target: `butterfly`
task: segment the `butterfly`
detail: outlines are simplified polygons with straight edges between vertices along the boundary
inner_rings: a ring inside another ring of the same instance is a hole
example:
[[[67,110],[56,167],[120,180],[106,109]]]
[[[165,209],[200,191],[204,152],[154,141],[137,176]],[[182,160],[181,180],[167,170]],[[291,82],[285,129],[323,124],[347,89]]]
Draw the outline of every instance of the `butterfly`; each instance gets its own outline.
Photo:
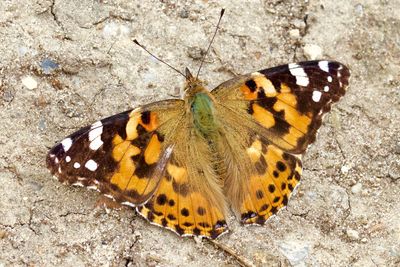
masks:
[[[187,68],[183,99],[171,99],[144,105],[98,121],[68,136],[50,150],[46,160],[48,168],[61,182],[88,187],[99,191],[115,201],[134,208],[151,223],[169,229],[182,236],[198,236],[215,238],[228,231],[226,217],[231,209],[243,224],[264,224],[266,220],[287,204],[290,196],[300,180],[302,169],[301,158],[309,144],[314,141],[323,116],[344,94],[349,82],[349,69],[343,64],[332,61],[323,60],[287,64],[236,77],[221,84],[211,91],[206,90],[203,82],[194,76]]]
[[[349,81],[349,69],[339,62],[323,60],[287,64],[232,78],[209,91],[198,77],[201,67],[195,77],[186,67],[185,75],[159,59],[185,77],[184,96],[180,99],[172,99],[147,104],[98,121],[66,137],[49,151],[46,158],[47,167],[61,182],[96,190],[115,201],[133,208],[151,223],[171,230],[181,236],[199,236],[214,239],[228,231],[226,217],[231,209],[242,223],[262,225],[288,203],[289,198],[300,180],[302,171],[302,157],[308,145],[314,142],[324,114],[345,94]],[[217,29],[223,14],[222,9]],[[137,44],[150,53],[135,40]]]

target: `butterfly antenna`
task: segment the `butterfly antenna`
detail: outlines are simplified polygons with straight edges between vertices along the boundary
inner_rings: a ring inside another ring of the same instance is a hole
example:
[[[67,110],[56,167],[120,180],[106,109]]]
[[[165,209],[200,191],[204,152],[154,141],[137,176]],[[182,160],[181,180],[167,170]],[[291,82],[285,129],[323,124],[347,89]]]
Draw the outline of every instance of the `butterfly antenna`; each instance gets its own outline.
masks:
[[[203,57],[199,68],[197,73],[196,77],[197,79],[199,75],[202,67],[207,55],[208,55],[210,49],[216,35],[218,31],[220,23],[225,11],[225,9],[222,9],[220,13],[220,15],[215,31],[207,49],[207,50]]]
[[[180,71],[163,60],[153,54],[149,51],[141,44],[135,39],[134,38],[133,42],[140,47],[149,54],[157,60],[166,65],[172,69],[186,78],[186,76]]]

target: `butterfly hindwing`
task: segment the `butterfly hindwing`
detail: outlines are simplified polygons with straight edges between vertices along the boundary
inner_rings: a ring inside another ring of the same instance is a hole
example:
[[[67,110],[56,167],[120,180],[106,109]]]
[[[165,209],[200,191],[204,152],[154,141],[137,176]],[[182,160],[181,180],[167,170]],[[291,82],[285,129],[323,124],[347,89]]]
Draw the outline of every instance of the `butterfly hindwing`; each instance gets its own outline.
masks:
[[[180,124],[179,130],[174,133],[174,149],[170,161],[167,166],[166,173],[153,197],[142,207],[136,208],[140,213],[151,222],[171,229],[180,235],[191,235],[215,238],[228,230],[225,220],[226,207],[225,200],[218,175],[213,168],[214,163],[211,152],[208,145],[208,141],[196,134],[192,123],[190,112],[187,117]]]
[[[248,193],[245,198],[240,209],[241,221],[246,224],[262,224],[271,216],[277,213],[279,209],[287,205],[289,199],[291,194],[301,178],[302,169],[301,156],[290,154],[282,150],[260,137],[256,137],[247,153],[251,160],[257,167],[257,172],[250,176],[248,180]]]
[[[215,238],[227,231],[227,226],[225,221],[223,212],[212,202],[206,198],[203,192],[196,190],[188,182],[186,168],[179,167],[173,164],[168,164],[166,176],[162,180],[157,190],[152,198],[143,206],[138,207],[137,210],[141,215],[151,222],[170,229],[180,235],[191,235]]]

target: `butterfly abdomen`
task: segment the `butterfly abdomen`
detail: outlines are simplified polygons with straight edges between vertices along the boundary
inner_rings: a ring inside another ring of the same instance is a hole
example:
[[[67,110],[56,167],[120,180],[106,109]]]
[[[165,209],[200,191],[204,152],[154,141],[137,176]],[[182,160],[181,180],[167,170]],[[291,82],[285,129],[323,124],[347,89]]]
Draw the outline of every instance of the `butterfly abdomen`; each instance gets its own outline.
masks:
[[[193,118],[193,122],[196,129],[202,136],[208,139],[211,138],[217,132],[218,128],[215,118],[214,113],[215,112],[214,105],[212,100],[208,94],[203,92],[199,92],[194,95],[191,104],[191,109]]]

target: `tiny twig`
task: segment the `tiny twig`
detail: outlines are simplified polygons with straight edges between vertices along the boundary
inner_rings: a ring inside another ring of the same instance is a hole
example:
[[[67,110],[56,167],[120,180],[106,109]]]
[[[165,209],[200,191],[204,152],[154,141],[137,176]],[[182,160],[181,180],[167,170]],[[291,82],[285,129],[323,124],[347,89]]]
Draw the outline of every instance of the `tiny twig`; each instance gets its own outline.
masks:
[[[255,266],[255,265],[245,258],[239,255],[231,248],[215,240],[208,239],[208,241],[216,247],[220,249],[229,255],[236,259],[240,266],[245,267],[251,267]]]

